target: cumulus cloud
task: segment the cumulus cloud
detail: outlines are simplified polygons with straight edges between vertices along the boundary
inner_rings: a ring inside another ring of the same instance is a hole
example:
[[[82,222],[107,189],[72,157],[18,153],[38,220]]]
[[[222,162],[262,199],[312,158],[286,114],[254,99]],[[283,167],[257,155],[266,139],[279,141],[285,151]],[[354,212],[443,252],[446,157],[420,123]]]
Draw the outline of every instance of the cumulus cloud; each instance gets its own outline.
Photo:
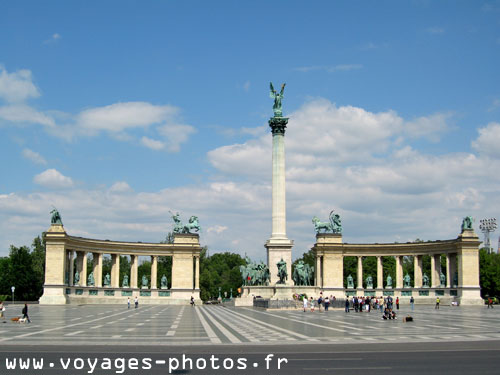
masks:
[[[161,126],[157,129],[159,134],[164,137],[166,147],[169,152],[179,152],[181,144],[185,143],[189,138],[189,136],[195,133],[196,129],[190,125],[178,124],[172,123]]]
[[[29,98],[35,98],[40,96],[40,92],[33,82],[32,79],[32,75],[30,70],[23,69],[12,73],[7,72],[5,68],[0,64],[0,98],[10,103],[15,103],[22,102]]]
[[[14,105],[8,105],[0,107],[0,118],[7,122],[25,124],[38,124],[43,125],[49,127],[54,127],[55,123],[54,119],[48,115],[38,111],[32,107],[24,104],[18,104]]]
[[[25,158],[31,161],[36,164],[45,165],[47,164],[47,161],[38,153],[34,151],[27,148],[25,148],[24,150],[23,148],[22,154]]]
[[[496,158],[500,158],[500,123],[492,122],[485,127],[478,129],[479,135],[477,139],[472,142],[472,147],[480,153]]]
[[[47,170],[35,176],[33,180],[36,184],[49,188],[53,189],[68,188],[73,186],[74,184],[71,178],[65,176],[55,169],[47,169]]]
[[[132,192],[133,190],[126,181],[119,181],[115,183],[109,188],[109,192],[114,193],[121,193]]]
[[[160,150],[165,148],[165,144],[161,141],[152,139],[145,136],[144,135],[141,139],[141,143],[145,146],[153,150]]]

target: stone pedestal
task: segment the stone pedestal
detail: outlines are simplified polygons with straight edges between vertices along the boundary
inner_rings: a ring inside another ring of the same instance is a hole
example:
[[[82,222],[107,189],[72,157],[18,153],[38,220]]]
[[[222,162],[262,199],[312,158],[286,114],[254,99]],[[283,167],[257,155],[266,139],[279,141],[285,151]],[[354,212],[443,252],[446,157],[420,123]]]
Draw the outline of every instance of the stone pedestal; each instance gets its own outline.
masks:
[[[281,285],[279,284],[275,284],[279,281],[277,264],[282,259],[286,262],[288,278],[286,281],[285,285],[294,285],[292,277],[291,267],[292,261],[292,253],[293,241],[288,240],[275,240],[271,239],[266,242],[265,246],[267,250],[268,265],[271,277],[270,285]]]

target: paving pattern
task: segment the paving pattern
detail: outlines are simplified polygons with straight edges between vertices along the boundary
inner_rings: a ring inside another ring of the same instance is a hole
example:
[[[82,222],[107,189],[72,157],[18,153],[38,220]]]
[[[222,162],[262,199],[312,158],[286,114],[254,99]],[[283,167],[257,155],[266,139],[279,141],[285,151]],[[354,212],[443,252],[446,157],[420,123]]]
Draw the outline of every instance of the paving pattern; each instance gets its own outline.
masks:
[[[205,345],[230,344],[246,345],[328,343],[396,343],[448,341],[471,341],[500,340],[500,305],[491,310],[484,307],[444,307],[436,311],[433,306],[415,306],[415,312],[404,306],[399,312],[399,320],[383,321],[379,312],[346,313],[342,310],[306,312],[299,310],[266,310],[250,308],[238,308],[219,306],[184,306],[146,305],[128,309],[126,305],[41,306],[33,305],[29,308],[32,324],[21,324],[10,322],[11,317],[20,315],[21,305],[7,306],[6,323],[0,323],[0,345],[135,345]],[[410,313],[414,318],[414,322],[404,323],[401,318]]]

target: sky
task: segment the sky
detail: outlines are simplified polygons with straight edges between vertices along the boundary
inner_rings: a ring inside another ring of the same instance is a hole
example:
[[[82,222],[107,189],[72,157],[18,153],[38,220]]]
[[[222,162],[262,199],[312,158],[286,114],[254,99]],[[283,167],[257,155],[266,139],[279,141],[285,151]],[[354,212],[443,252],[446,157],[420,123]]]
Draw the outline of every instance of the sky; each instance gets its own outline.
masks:
[[[179,212],[183,221],[198,215],[202,229],[199,241],[213,253],[227,251],[248,255],[255,260],[266,260],[264,244],[271,234],[271,134],[267,122],[273,114],[268,82],[278,87],[286,81],[282,112],[290,118],[286,132],[287,236],[294,241],[293,258],[309,250],[315,241],[313,215],[325,221],[332,209],[341,215],[344,242],[355,243],[456,239],[463,217],[471,215],[480,238],[479,220],[500,215],[500,1],[188,1],[0,1],[0,256],[8,255],[10,245],[27,245],[50,226],[50,210],[58,208],[68,235],[123,241],[160,242],[173,227],[171,212]],[[492,234],[492,246],[497,247],[499,230]]]

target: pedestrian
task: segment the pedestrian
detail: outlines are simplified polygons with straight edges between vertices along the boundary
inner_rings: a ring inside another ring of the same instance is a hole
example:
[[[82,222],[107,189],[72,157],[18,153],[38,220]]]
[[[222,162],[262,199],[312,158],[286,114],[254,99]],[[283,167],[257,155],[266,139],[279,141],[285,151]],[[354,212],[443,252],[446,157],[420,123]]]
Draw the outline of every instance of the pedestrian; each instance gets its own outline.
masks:
[[[438,296],[436,299],[436,302],[435,309],[439,309],[440,299]]]
[[[195,305],[195,301],[193,296],[191,296],[191,298],[190,303],[193,308]]]
[[[306,296],[304,294],[303,299],[303,310],[305,313],[308,306],[308,300]]]
[[[399,297],[397,297],[396,300],[396,307],[398,311],[399,309]]]
[[[137,295],[134,300],[136,310],[138,307],[138,303],[139,305],[138,299]]]
[[[487,308],[493,308],[493,302],[491,297],[489,297],[488,300],[488,304]]]
[[[31,323],[31,321],[28,315],[28,306],[29,305],[25,304],[23,310],[22,308],[23,319],[26,319],[28,323]]]
[[[379,306],[380,312],[383,312],[384,304],[384,299],[382,295],[379,300]]]
[[[349,305],[350,303],[348,297],[347,297],[345,301],[345,312],[348,313],[349,313]]]
[[[5,308],[3,304],[3,301],[0,301],[0,317],[3,318],[3,319],[5,323],[5,315],[4,317],[5,312]]]
[[[130,297],[128,297],[127,300],[128,309],[130,309],[131,301],[130,302]]]
[[[412,312],[414,309],[414,299],[412,295],[410,299],[411,308]]]
[[[312,296],[310,299],[310,306],[311,312],[314,312],[315,306],[315,302]]]
[[[325,299],[324,303],[325,309],[325,311],[329,311],[328,310],[330,304],[330,300],[328,296],[326,296]]]
[[[321,308],[323,301],[322,296],[320,293],[320,298],[319,296],[317,303],[318,301],[318,311],[321,312]]]

